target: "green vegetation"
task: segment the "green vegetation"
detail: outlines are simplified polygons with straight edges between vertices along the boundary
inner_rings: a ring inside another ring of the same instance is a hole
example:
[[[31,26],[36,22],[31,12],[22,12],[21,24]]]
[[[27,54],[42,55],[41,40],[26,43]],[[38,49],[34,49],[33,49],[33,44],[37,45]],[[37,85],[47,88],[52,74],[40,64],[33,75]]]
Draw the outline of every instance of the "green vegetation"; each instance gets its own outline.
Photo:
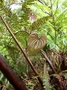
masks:
[[[45,34],[47,38],[47,40],[46,44],[43,49],[51,62],[53,66],[56,71],[56,73],[52,71],[52,69],[49,64],[46,60],[42,54],[43,53],[38,52],[33,55],[30,56],[28,55],[33,63],[34,66],[39,73],[39,75],[43,80],[44,89],[47,90],[67,90],[67,0],[20,0],[18,3],[18,0],[0,0],[0,15],[5,19],[9,26],[12,31],[21,45],[25,52],[26,51],[27,53],[27,46],[28,38],[31,33],[35,32],[37,33],[39,37],[43,34]],[[37,79],[38,76],[35,76],[33,71],[31,70],[30,66],[26,60],[24,56],[17,45],[12,37],[5,26],[3,22],[0,17],[0,52],[4,57],[7,62],[12,68],[19,78],[24,79],[25,82],[28,89],[29,90],[41,90],[40,84]],[[5,90],[9,90],[9,87],[11,87],[10,90],[13,90],[13,88],[10,84],[9,82],[0,71],[0,84],[5,86]],[[56,82],[54,82],[54,80],[59,80]],[[58,88],[58,83],[60,84]],[[12,5],[16,5],[15,6],[11,7],[13,6]],[[16,8],[15,7],[18,6]],[[55,85],[56,83],[56,87]],[[60,80],[62,81],[59,81]]]

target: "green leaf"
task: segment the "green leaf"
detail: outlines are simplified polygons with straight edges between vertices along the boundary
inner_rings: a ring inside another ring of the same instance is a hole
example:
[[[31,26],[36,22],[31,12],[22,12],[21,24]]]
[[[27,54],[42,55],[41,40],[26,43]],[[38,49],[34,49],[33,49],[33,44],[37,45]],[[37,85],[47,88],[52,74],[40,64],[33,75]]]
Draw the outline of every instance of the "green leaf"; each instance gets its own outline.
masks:
[[[29,28],[32,30],[37,30],[41,29],[42,25],[43,27],[47,21],[50,17],[51,16],[45,16],[47,17],[43,17],[39,19],[33,23],[32,22],[32,26],[31,24]]]
[[[15,34],[18,40],[21,44],[23,47],[27,47],[26,46],[27,39],[29,35],[27,32],[23,31],[19,30],[21,31],[16,32]]]

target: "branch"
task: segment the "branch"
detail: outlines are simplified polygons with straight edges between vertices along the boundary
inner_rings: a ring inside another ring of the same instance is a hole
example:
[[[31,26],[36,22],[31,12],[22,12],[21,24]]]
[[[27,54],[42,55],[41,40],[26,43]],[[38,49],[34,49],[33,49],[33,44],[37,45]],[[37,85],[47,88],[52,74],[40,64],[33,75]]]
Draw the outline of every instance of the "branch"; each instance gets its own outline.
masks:
[[[10,67],[6,62],[3,57],[3,56],[0,55],[0,69],[2,72],[10,82],[14,87],[16,90],[27,90],[26,87],[25,83],[19,79]]]
[[[49,59],[46,54],[42,49],[41,51],[42,55],[45,57],[48,63],[52,69],[54,73],[57,73],[55,69],[54,68],[53,64],[52,63]]]
[[[29,36],[29,33],[25,31],[21,30],[17,31],[13,34],[15,35],[19,33],[19,32],[22,33],[24,32],[28,34]]]

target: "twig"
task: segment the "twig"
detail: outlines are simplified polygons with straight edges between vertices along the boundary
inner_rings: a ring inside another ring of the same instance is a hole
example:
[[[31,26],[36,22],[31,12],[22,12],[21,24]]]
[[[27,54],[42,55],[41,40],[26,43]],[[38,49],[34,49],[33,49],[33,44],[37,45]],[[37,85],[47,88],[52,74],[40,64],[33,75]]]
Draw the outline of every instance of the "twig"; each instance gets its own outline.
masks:
[[[25,31],[21,30],[14,32],[14,34],[18,34],[20,32],[21,33],[22,32],[23,33],[24,32],[28,34],[29,36],[29,33]]]
[[[52,69],[54,73],[57,73],[56,70],[55,70],[53,65],[49,58],[48,58],[46,54],[42,49],[41,51],[42,55],[45,57],[48,63]]]

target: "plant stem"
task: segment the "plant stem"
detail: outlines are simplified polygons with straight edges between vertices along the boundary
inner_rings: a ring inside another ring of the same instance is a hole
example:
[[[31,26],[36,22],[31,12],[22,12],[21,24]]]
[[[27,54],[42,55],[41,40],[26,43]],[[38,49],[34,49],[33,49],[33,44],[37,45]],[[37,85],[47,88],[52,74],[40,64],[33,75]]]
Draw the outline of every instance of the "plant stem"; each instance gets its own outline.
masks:
[[[42,55],[45,57],[48,63],[52,69],[54,73],[57,73],[55,69],[54,68],[53,64],[52,63],[49,59],[44,51],[45,50],[41,50]]]

